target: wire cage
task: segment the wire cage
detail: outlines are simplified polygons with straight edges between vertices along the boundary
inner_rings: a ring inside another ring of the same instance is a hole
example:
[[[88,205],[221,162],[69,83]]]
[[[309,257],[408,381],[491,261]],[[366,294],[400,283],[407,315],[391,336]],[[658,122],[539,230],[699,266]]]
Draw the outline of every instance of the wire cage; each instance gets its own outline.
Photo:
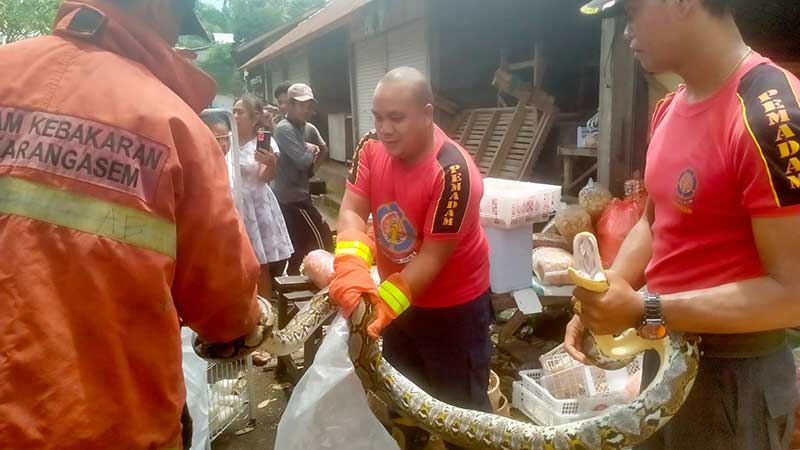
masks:
[[[254,420],[255,398],[254,373],[252,359],[252,354],[243,358],[231,361],[221,362],[210,362],[208,370],[209,424],[212,441],[228,428],[231,424],[240,419]]]

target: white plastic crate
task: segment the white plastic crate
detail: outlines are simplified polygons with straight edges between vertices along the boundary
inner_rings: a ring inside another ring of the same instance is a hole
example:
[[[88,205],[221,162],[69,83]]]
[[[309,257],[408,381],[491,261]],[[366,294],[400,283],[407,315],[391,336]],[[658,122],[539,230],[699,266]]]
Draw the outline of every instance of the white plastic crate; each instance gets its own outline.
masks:
[[[486,177],[483,181],[484,187],[484,193],[480,205],[480,216],[482,225],[508,229],[530,224],[547,221],[549,217],[556,213],[561,197],[561,186],[506,180]]]
[[[217,437],[234,422],[240,418],[252,419],[255,406],[255,393],[254,389],[252,356],[248,355],[247,357],[232,361],[222,362],[210,362],[208,369],[209,424],[212,442]]]
[[[543,374],[542,370],[520,371],[521,381],[513,383],[513,394],[512,405],[521,411],[538,424],[548,426],[568,423],[586,419],[601,414],[611,406],[624,403],[624,397],[620,394],[614,393],[609,395],[580,399],[556,399],[539,383]]]
[[[547,374],[552,374],[581,365],[581,363],[570,356],[564,349],[564,344],[560,344],[539,358],[543,371]]]

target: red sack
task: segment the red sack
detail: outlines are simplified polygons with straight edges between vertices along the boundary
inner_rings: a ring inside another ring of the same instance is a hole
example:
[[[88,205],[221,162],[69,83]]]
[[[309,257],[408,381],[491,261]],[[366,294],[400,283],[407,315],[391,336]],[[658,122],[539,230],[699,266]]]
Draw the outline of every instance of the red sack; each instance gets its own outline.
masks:
[[[643,213],[645,202],[639,201],[635,198],[629,198],[622,200],[614,198],[605,209],[598,220],[596,227],[596,232],[600,254],[603,264],[606,268],[610,267],[614,260],[622,244],[630,231],[639,220]]]

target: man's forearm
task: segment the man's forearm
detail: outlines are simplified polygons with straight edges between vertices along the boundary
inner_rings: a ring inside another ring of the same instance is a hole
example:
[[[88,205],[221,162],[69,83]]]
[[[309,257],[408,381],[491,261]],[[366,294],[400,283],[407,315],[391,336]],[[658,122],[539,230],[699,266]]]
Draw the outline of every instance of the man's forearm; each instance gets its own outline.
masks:
[[[612,265],[611,269],[618,273],[636,290],[640,289],[645,283],[645,270],[651,258],[652,252],[652,238],[650,224],[645,216],[636,223],[623,243]]]
[[[800,325],[800,301],[798,301],[798,286],[787,286],[768,276],[727,284],[712,288],[662,296],[662,308],[665,321],[670,329],[687,332],[723,334],[746,333],[785,328]]]
[[[408,284],[413,295],[417,296],[421,294],[439,274],[446,263],[438,259],[432,255],[426,255],[421,253],[405,266],[401,273]]]
[[[340,232],[346,230],[353,230],[363,232],[367,232],[367,225],[365,220],[356,212],[352,210],[341,210],[337,222],[337,230]]]

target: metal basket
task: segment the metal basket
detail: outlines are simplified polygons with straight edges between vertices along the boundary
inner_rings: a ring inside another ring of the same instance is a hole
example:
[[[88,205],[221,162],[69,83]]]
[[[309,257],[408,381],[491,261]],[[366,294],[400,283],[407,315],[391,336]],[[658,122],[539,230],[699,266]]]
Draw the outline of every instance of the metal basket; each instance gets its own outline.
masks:
[[[254,375],[252,360],[252,356],[248,355],[247,357],[232,361],[220,362],[210,362],[208,369],[209,423],[212,442],[235,421],[241,419],[247,419],[252,420],[254,416],[255,400]]]

